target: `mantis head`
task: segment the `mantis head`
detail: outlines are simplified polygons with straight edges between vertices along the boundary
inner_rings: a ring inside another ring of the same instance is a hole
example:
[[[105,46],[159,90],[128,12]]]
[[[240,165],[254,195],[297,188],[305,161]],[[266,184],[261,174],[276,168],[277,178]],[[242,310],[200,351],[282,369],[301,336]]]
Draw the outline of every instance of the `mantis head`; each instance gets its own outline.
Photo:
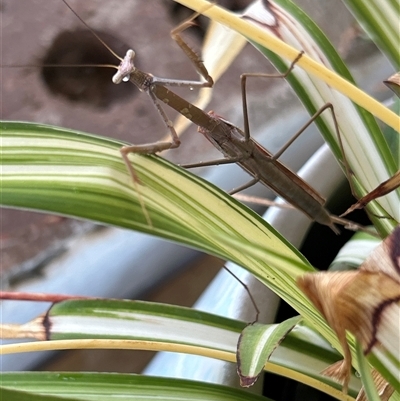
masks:
[[[118,84],[122,82],[126,82],[129,81],[131,73],[135,70],[134,61],[133,63],[135,56],[135,52],[131,49],[129,49],[119,65],[118,70],[113,77],[112,80],[114,84]]]

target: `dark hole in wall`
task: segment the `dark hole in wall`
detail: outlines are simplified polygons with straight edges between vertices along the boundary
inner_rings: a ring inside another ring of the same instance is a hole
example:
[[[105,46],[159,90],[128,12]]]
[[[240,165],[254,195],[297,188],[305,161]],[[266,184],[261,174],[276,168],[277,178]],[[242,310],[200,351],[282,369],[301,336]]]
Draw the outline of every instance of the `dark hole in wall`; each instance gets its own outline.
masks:
[[[116,85],[111,82],[116,70],[112,68],[96,67],[95,65],[102,65],[106,64],[119,66],[119,61],[90,31],[83,29],[78,29],[73,31],[64,31],[57,36],[41,61],[42,66],[41,75],[47,88],[54,94],[64,97],[73,102],[82,102],[98,108],[104,108],[137,92],[132,85]],[[102,31],[96,31],[97,35],[120,56],[124,56],[129,47],[110,34]],[[93,65],[93,67],[58,67],[54,68],[44,66],[49,64],[64,65],[81,65],[86,64]]]

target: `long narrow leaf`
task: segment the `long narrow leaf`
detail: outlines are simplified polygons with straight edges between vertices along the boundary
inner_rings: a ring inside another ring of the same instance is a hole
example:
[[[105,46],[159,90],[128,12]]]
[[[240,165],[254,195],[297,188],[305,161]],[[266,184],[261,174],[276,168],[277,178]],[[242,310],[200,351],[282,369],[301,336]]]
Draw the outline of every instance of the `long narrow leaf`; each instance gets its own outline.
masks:
[[[228,399],[233,401],[268,400],[268,398],[258,396],[243,390],[217,385],[192,381],[126,374],[100,373],[38,372],[30,373],[1,373],[0,395],[8,395],[4,400],[17,401],[38,401],[42,399],[46,401],[70,400],[99,401],[122,400],[127,401],[140,400],[144,401],[158,399],[178,399],[182,401],[197,400],[224,401]],[[13,394],[17,390],[26,398],[18,398]],[[14,396],[8,399],[9,394]]]
[[[396,0],[377,0],[373,1],[367,0],[343,0],[343,1],[375,43],[390,60],[396,70],[400,70],[399,37],[400,3]]]
[[[246,327],[245,323],[186,308],[169,305],[125,300],[102,300],[72,300],[58,303],[52,306],[46,315],[22,325],[2,325],[2,333],[9,333],[9,338],[35,338],[48,341],[7,345],[0,347],[2,353],[81,348],[106,348],[167,350],[171,352],[186,352],[235,362],[236,348],[240,333]],[[274,325],[265,326],[268,331],[273,330],[278,337],[273,340],[272,348],[267,352],[274,351],[266,366],[262,363],[260,367],[268,371],[279,374],[315,387],[332,394],[340,396],[340,385],[332,380],[321,375],[321,371],[341,358],[323,338],[305,324],[299,324],[283,340],[277,348],[282,336]],[[350,394],[355,395],[361,386],[359,380],[352,376]]]
[[[369,401],[379,401],[381,400],[375,387],[371,374],[370,367],[365,356],[363,354],[362,346],[357,342],[356,347],[358,360],[358,364],[360,369],[360,373],[365,392]]]
[[[70,397],[63,397],[58,395],[45,395],[32,392],[23,391],[19,390],[19,386],[14,386],[17,387],[12,389],[8,388],[0,387],[0,395],[1,399],[9,401],[80,401],[82,398]]]
[[[225,235],[246,242],[264,244],[270,242],[272,248],[297,258],[306,270],[312,270],[300,253],[288,243],[284,244],[283,239],[257,215],[216,187],[159,157],[135,155],[131,158],[142,184],[137,186],[151,219],[152,227],[147,224],[136,190],[118,152],[123,143],[82,133],[42,125],[6,122],[1,124],[2,165],[1,178],[1,201],[3,206],[35,209],[89,219],[149,233],[186,244],[243,264],[246,255],[218,244],[218,236]]]

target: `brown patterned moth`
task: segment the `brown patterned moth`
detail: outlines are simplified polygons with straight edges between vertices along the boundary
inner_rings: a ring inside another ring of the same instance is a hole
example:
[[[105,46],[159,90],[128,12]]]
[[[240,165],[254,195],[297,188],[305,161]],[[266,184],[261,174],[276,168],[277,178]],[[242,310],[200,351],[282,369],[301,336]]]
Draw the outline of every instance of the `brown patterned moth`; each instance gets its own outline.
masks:
[[[299,278],[297,282],[299,286],[326,320],[329,325],[335,332],[343,349],[344,359],[328,367],[323,373],[343,383],[343,390],[347,393],[352,363],[352,357],[346,337],[346,331],[352,333],[361,345],[365,356],[379,347],[384,347],[393,355],[400,355],[400,342],[399,338],[400,328],[400,226],[398,226],[367,258],[357,271],[307,273]]]

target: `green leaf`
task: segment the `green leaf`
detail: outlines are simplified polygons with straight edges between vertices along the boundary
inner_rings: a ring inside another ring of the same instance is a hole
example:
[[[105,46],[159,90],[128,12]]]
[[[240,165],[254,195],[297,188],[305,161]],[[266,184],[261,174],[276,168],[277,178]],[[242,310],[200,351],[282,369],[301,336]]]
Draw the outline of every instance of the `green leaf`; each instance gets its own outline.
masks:
[[[353,14],[357,20],[374,42],[388,58],[392,62],[393,66],[396,70],[400,70],[399,35],[400,5],[399,0],[343,0],[346,5]]]
[[[30,392],[22,391],[15,389],[9,389],[0,387],[0,397],[2,400],[13,401],[80,401],[81,398],[72,397],[68,397],[53,395],[48,395],[38,394]]]
[[[36,124],[5,122],[1,124],[2,167],[1,176],[1,201],[3,206],[26,208],[53,212],[146,232],[191,246],[243,264],[244,255],[221,246],[218,241],[218,236],[229,236],[244,242],[261,244],[269,240],[275,249],[295,256],[305,264],[307,263],[300,253],[262,220],[258,215],[213,185],[159,157],[153,156],[132,155],[132,162],[142,184],[138,186],[138,192],[133,185],[118,151],[123,143],[74,131]],[[139,195],[143,200],[152,222],[152,226],[148,226],[139,199]]]
[[[359,342],[356,342],[356,347],[358,362],[359,369],[364,389],[369,401],[379,401],[381,400],[378,393],[371,375],[370,367],[367,359],[364,355],[362,347]]]
[[[267,398],[258,396],[242,390],[211,384],[185,380],[151,377],[129,374],[97,373],[39,372],[27,373],[2,373],[0,377],[0,394],[8,394],[12,391],[18,390],[21,394],[26,394],[26,398],[3,398],[4,400],[27,401],[45,400],[54,401],[62,399],[72,400],[99,401],[121,400],[128,401],[139,400],[144,401],[158,399],[178,399],[182,401],[201,400],[220,401],[231,400],[256,401],[268,400]],[[56,394],[61,398],[55,397]]]
[[[243,331],[240,336],[237,349],[238,373],[240,378],[241,386],[246,387],[252,386],[255,382],[270,358],[272,353],[276,349],[286,336],[302,318],[298,316],[287,320],[279,324],[269,325],[256,323],[248,325]]]
[[[239,334],[244,327],[245,323],[200,311],[171,305],[138,301],[118,300],[78,300],[58,303],[51,307],[47,315],[49,339],[53,340],[64,339],[91,338],[133,339],[176,343],[179,338],[179,343],[216,349],[230,352],[234,351]]]

